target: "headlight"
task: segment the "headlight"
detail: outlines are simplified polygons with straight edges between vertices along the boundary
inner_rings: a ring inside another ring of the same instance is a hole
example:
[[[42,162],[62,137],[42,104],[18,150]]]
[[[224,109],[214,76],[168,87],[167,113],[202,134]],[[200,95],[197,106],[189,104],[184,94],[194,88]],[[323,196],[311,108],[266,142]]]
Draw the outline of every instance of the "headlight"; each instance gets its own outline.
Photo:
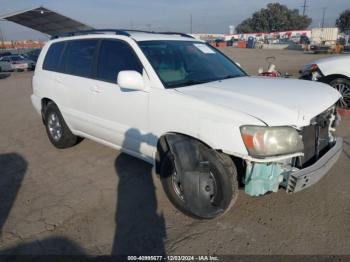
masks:
[[[261,157],[274,156],[299,152],[303,151],[303,144],[301,136],[296,129],[287,126],[283,127],[273,127],[251,126],[241,126],[241,132],[244,143],[250,155],[256,157]]]

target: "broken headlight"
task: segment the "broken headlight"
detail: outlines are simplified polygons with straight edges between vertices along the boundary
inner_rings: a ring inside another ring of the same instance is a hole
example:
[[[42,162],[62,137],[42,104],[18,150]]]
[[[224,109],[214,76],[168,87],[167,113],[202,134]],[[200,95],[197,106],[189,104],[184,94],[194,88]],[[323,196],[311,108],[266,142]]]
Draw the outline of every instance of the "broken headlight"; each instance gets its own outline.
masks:
[[[249,126],[241,126],[241,132],[244,143],[250,155],[254,157],[262,157],[275,156],[294,153],[302,152],[303,148],[303,144],[301,136],[296,129],[287,126],[277,127],[250,126]]]

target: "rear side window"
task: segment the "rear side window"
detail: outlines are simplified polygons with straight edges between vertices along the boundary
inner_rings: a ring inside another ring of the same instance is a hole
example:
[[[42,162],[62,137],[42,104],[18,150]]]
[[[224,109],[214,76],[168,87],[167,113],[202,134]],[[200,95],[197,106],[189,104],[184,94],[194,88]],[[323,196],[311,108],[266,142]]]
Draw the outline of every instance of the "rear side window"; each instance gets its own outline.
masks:
[[[58,71],[58,65],[61,53],[64,47],[64,42],[58,42],[60,43],[55,43],[50,46],[45,58],[43,65],[43,69],[46,70],[54,71]]]
[[[98,60],[97,73],[96,75],[97,79],[101,80],[115,83],[118,75],[120,71],[127,70],[133,70],[142,73],[142,67],[136,55],[130,46],[126,43],[121,41],[111,40],[103,40],[101,44],[99,56]]]
[[[69,41],[62,58],[61,71],[68,74],[85,77],[90,77],[92,72],[92,66],[94,61],[94,57],[96,50],[98,40],[92,39],[94,40],[83,40]]]

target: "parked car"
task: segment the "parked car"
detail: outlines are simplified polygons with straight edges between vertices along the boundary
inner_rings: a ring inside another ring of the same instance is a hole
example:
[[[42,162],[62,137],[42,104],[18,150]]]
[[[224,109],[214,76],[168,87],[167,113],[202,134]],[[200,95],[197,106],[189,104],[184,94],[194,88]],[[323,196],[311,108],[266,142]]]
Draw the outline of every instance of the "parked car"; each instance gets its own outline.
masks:
[[[23,56],[28,59],[35,62],[36,63],[38,58],[41,51],[41,49],[35,49],[27,53],[22,55]]]
[[[238,197],[238,185],[242,183],[247,194],[257,196],[270,192],[277,192],[280,187],[285,187],[288,193],[297,192],[307,188],[322,178],[336,162],[342,151],[343,139],[335,135],[334,131],[339,121],[334,106],[341,96],[338,91],[325,84],[307,81],[248,76],[240,67],[219,51],[204,42],[183,34],[109,30],[73,34],[48,41],[40,54],[33,78],[33,92],[31,99],[36,111],[41,115],[49,139],[54,146],[60,149],[74,146],[84,138],[88,138],[124,152],[153,164],[169,199],[179,210],[194,217],[209,219],[224,214],[232,207]]]
[[[7,72],[12,71],[12,67],[10,62],[6,61],[3,61],[0,57],[0,72]]]
[[[13,55],[12,54],[11,52],[1,52],[0,54],[0,58],[3,56]]]
[[[299,71],[301,79],[317,81],[329,84],[340,92],[342,96],[337,105],[342,108],[350,109],[350,55],[343,55],[339,56],[334,56],[320,59],[316,61],[310,63],[306,65]]]
[[[35,64],[37,64],[33,61],[28,59],[21,55],[10,55],[8,56],[4,56],[0,58],[0,61],[5,61],[10,63],[12,67],[13,70],[19,71],[30,70],[34,70],[35,68]]]

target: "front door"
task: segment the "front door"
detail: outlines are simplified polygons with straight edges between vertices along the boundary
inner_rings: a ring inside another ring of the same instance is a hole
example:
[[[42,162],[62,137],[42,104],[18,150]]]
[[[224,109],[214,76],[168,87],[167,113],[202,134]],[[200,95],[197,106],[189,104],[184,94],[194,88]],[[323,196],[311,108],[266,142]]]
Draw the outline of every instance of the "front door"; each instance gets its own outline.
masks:
[[[89,87],[90,91],[90,97],[89,114],[93,116],[92,119],[94,131],[99,137],[108,142],[121,147],[130,153],[135,153],[138,155],[147,155],[148,143],[150,134],[147,133],[148,127],[148,107],[149,93],[145,91],[122,90],[117,84],[117,77],[119,72],[125,70],[133,70],[143,74],[143,68],[141,63],[131,47],[124,41],[112,39],[101,40],[95,71],[95,76],[96,80],[92,81]]]

